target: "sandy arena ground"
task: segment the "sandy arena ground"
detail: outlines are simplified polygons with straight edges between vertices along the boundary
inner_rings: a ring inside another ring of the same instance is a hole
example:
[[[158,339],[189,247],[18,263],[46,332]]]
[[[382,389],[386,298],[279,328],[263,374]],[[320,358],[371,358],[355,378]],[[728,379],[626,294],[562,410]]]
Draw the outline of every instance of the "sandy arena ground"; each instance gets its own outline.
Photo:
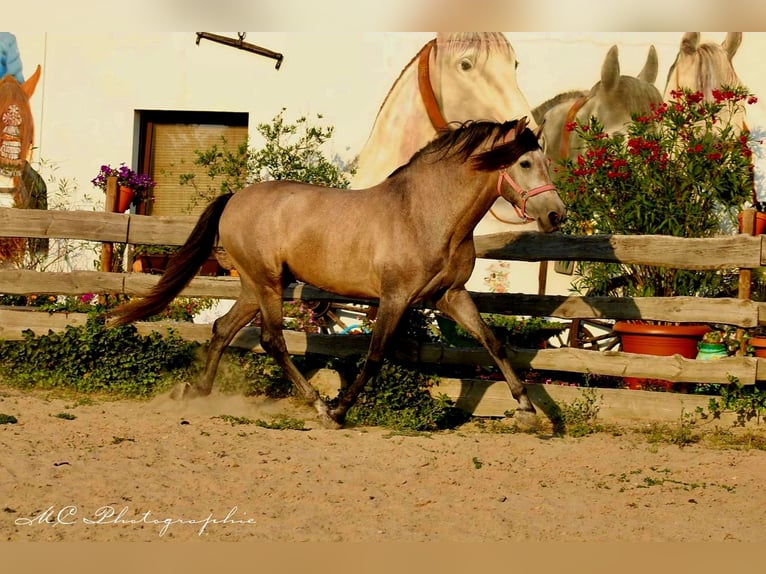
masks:
[[[380,428],[320,429],[311,412],[291,402],[218,395],[185,403],[174,402],[165,395],[149,401],[98,401],[89,403],[0,387],[0,413],[17,417],[17,424],[0,424],[0,541],[133,541],[178,540],[251,541],[764,541],[766,452],[759,450],[721,450],[699,445],[650,444],[645,435],[628,430],[616,436],[608,432],[577,438],[539,434],[482,432],[473,422],[456,431],[407,436]],[[221,414],[268,420],[280,414],[305,418],[307,430],[273,430],[221,420]],[[58,413],[72,413],[73,421],[58,417]]]

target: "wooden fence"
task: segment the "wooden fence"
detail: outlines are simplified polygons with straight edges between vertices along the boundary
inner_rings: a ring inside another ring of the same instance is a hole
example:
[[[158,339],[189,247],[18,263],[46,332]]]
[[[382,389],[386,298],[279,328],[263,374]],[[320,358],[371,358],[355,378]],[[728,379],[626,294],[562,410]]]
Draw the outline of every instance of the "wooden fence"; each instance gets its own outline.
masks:
[[[479,258],[532,261],[551,260],[621,262],[690,269],[750,270],[766,264],[762,236],[740,235],[709,239],[689,239],[659,236],[598,236],[574,237],[526,232],[510,232],[477,237],[476,245]],[[766,323],[766,305],[743,298],[625,298],[473,293],[481,312],[566,319],[641,319],[729,324],[746,329]],[[597,351],[573,348],[522,350],[512,359],[514,367],[620,376],[658,378],[676,382],[727,383],[735,376],[743,385],[766,379],[766,360],[743,356],[703,362],[684,358],[647,356],[614,351]],[[0,237],[63,238],[92,241],[137,244],[183,244],[197,217],[150,217],[124,214],[72,211],[65,212],[0,208]],[[70,295],[89,293],[118,293],[141,297],[159,280],[157,275],[87,271],[45,273],[27,270],[0,270],[0,293]],[[26,328],[41,333],[86,320],[77,314],[47,314],[23,308],[0,308],[0,339],[17,339]],[[365,335],[346,336],[286,332],[287,347],[291,354],[318,353],[340,356],[364,351],[369,341]],[[424,344],[414,347],[395,349],[396,354],[407,359],[442,364],[492,364],[488,354],[482,348],[452,348],[434,344]],[[240,281],[234,277],[196,277],[181,294],[190,297],[237,298]],[[305,285],[294,285],[285,292],[285,299],[350,301]],[[172,323],[173,327],[185,338],[202,342],[210,338],[211,325]],[[257,329],[250,327],[243,329],[231,345],[260,351]],[[168,322],[140,323],[141,331],[164,330]]]

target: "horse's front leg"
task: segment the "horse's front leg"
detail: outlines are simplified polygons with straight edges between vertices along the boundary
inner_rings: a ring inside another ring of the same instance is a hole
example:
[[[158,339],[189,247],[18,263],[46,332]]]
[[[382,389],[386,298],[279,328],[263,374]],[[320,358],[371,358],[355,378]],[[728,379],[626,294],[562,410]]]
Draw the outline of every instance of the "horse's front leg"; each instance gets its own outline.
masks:
[[[363,366],[353,383],[346,388],[335,407],[329,412],[333,419],[342,424],[348,411],[352,407],[368,380],[376,376],[380,370],[386,346],[408,306],[407,300],[399,298],[381,297],[376,319],[367,356]]]
[[[448,315],[465,329],[487,349],[504,376],[513,396],[519,403],[519,410],[535,414],[536,410],[529,398],[525,386],[516,375],[508,359],[506,348],[497,338],[481,317],[469,293],[464,289],[454,289],[446,292],[436,303],[437,308]]]

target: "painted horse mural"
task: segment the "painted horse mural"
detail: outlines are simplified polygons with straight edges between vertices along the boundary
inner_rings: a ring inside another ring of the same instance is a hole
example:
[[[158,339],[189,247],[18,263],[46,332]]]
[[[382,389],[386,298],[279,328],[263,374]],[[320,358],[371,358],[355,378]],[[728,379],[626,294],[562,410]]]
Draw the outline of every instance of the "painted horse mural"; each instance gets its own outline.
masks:
[[[554,97],[533,109],[533,114],[537,122],[543,126],[543,147],[547,156],[553,161],[564,159],[575,159],[580,151],[582,143],[573,131],[567,130],[567,125],[575,121],[586,124],[593,115],[599,119],[607,133],[621,132],[631,119],[632,114],[648,112],[653,104],[662,103],[662,96],[654,84],[658,71],[658,61],[656,49],[652,45],[649,49],[646,61],[642,69],[636,77],[621,74],[618,49],[615,44],[609,50],[601,67],[601,78],[590,90],[565,92]]]
[[[30,209],[47,209],[47,187],[43,179],[32,167],[29,162],[34,136],[34,121],[29,101],[35,90],[41,74],[41,67],[38,65],[33,75],[21,83],[10,73],[0,79],[0,183],[0,206]],[[48,240],[42,239],[1,238],[0,243],[0,266],[23,267],[26,255],[45,256],[48,250]]]
[[[677,56],[668,72],[663,96],[666,102],[671,98],[671,92],[683,89],[702,92],[707,101],[713,101],[713,90],[726,86],[742,86],[741,81],[733,66],[733,59],[742,41],[742,32],[729,32],[721,44],[710,42],[700,43],[700,32],[686,32],[682,38]]]
[[[567,159],[575,160],[582,147],[582,141],[576,133],[566,127],[576,121],[586,125],[595,116],[602,124],[607,133],[621,133],[634,114],[648,112],[652,106],[662,102],[662,96],[654,85],[658,72],[658,59],[655,47],[650,45],[643,68],[636,77],[621,74],[618,48],[615,44],[609,50],[602,64],[600,80],[589,90],[570,91],[559,94],[533,109],[537,122],[543,126],[542,143],[546,155],[553,164],[554,181],[557,170],[556,162]],[[575,347],[596,347],[610,344],[610,337],[604,335],[603,330],[607,327],[603,321],[589,321],[574,319],[566,336],[568,345]],[[538,294],[544,294],[548,275],[548,261],[540,261]],[[557,271],[568,275],[573,272],[573,261],[556,264]]]
[[[382,181],[398,167],[405,164],[413,154],[437,136],[438,131],[469,120],[507,121],[525,116],[531,117],[531,109],[517,82],[516,73],[517,62],[515,52],[503,33],[438,33],[436,38],[425,44],[400,73],[384,99],[367,140],[359,154],[357,171],[351,183],[351,188],[364,188]]]

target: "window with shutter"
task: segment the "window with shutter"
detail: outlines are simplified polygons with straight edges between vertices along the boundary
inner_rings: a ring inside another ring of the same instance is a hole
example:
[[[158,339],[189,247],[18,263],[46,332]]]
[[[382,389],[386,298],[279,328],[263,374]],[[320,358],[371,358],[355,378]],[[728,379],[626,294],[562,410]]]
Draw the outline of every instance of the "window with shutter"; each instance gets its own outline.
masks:
[[[207,203],[196,201],[197,193],[193,185],[181,183],[181,174],[195,174],[197,183],[205,187],[217,188],[220,183],[207,175],[203,166],[195,165],[196,151],[208,151],[213,145],[234,151],[238,146],[247,141],[248,133],[248,113],[212,112],[140,111],[141,144],[139,152],[139,171],[149,174],[157,183],[154,192],[154,201],[142,211],[148,215],[199,215],[204,209]]]

